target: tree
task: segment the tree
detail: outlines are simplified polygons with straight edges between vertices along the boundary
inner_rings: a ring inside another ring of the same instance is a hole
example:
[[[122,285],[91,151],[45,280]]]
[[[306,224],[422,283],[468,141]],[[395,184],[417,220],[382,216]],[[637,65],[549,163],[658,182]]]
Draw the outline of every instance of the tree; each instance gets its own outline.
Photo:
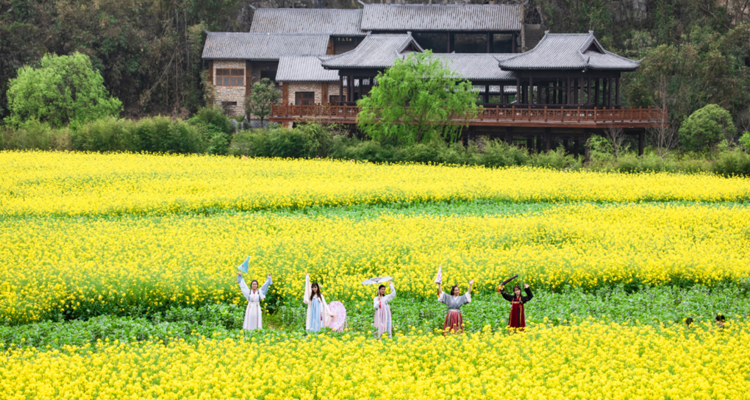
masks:
[[[610,127],[604,130],[604,132],[606,137],[609,141],[612,146],[615,160],[617,160],[619,153],[626,138],[627,137],[623,129],[618,127]]]
[[[11,80],[7,95],[10,114],[6,119],[7,123],[18,126],[32,119],[47,123],[55,127],[95,120],[109,116],[118,116],[122,108],[122,103],[117,98],[111,97],[103,84],[103,79],[100,73],[94,69],[88,56],[78,53],[68,56],[44,55],[38,68],[27,66],[20,69],[16,79]]]
[[[715,104],[710,104],[691,114],[679,130],[679,134],[683,144],[689,149],[695,151],[700,151],[714,146],[723,140],[729,138],[734,133],[735,129],[731,116],[727,110]]]
[[[659,108],[659,117],[657,123],[652,127],[648,129],[651,142],[660,158],[664,160],[669,152],[677,146],[678,142],[677,128],[676,121],[671,121],[669,117],[669,112],[668,107],[674,102],[668,91],[666,77],[662,75],[659,79],[657,86],[656,101]]]
[[[430,51],[423,53],[412,53],[402,60],[398,58],[392,67],[378,74],[376,79],[377,85],[373,86],[369,96],[358,101],[359,108],[358,125],[369,137],[382,143],[409,144],[425,141],[438,137],[451,141],[456,140],[467,120],[477,115],[476,94],[472,92],[471,82],[462,80],[439,59],[433,57]]]
[[[281,93],[275,86],[274,82],[267,78],[264,78],[259,82],[254,83],[250,94],[245,101],[245,112],[249,119],[253,115],[259,118],[262,126],[265,118],[270,114],[272,105],[278,103],[281,98]]]

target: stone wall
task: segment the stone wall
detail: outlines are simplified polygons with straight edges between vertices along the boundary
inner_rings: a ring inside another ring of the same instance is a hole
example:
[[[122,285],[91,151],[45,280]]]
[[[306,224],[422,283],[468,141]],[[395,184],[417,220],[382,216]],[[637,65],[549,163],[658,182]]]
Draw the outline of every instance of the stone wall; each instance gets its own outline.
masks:
[[[245,85],[241,86],[215,86],[216,92],[216,104],[225,108],[228,115],[244,115]],[[246,65],[245,61],[228,61],[217,60],[213,62],[214,72],[213,70],[214,84],[216,81],[216,69],[240,69],[245,70]],[[224,105],[229,102],[236,102],[236,105]]]
[[[290,104],[294,105],[296,100],[296,92],[314,92],[315,97],[314,102],[316,104],[322,104],[323,101],[322,96],[322,86],[328,84],[328,96],[337,95],[339,94],[339,82],[287,82],[288,90],[287,99],[283,99],[285,104]],[[326,102],[328,104],[328,98]]]

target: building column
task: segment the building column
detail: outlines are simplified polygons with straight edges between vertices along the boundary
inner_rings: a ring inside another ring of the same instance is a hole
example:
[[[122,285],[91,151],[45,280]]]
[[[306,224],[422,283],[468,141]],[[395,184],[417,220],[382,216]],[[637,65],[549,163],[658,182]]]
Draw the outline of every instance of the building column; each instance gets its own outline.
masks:
[[[615,77],[616,86],[615,101],[615,105],[616,107],[620,107],[620,79],[618,76],[616,79]]]
[[[530,76],[529,81],[529,95],[528,104],[530,105],[534,104],[533,93],[534,95],[533,84],[533,76]]]
[[[545,128],[544,139],[545,152],[549,152],[551,149],[551,132],[550,128]]]
[[[517,51],[517,46],[516,42],[517,38],[515,30],[513,33],[512,31],[512,47],[511,51],[512,53],[516,53]]]
[[[591,160],[590,156],[591,150],[591,148],[588,143],[588,140],[591,136],[590,130],[585,128],[584,133],[584,162],[585,164],[589,164]]]
[[[328,82],[322,82],[321,93],[321,104],[326,106],[329,102],[328,101]]]
[[[343,99],[343,81],[344,77],[342,76],[340,76],[338,100],[338,105],[342,105]]]

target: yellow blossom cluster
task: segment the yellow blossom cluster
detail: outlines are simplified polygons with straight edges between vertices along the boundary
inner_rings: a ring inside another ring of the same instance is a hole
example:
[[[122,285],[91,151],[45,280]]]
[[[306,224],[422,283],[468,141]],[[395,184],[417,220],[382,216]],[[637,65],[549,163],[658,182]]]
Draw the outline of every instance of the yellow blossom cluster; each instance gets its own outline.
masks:
[[[192,156],[164,156],[137,154],[99,154],[32,152],[0,152],[0,216],[36,215],[93,215],[166,214],[189,211],[248,210],[295,208],[317,205],[340,205],[484,199],[519,202],[626,202],[683,200],[708,202],[731,201],[746,201],[750,199],[750,180],[741,178],[724,178],[706,174],[688,175],[657,173],[631,175],[590,172],[568,172],[529,168],[490,169],[481,167],[469,167],[414,165],[388,165],[322,160],[243,159],[227,157]]]
[[[401,294],[423,298],[434,294],[433,280],[438,266],[443,266],[444,282],[465,284],[469,279],[476,279],[478,290],[493,290],[500,280],[515,274],[536,287],[559,288],[565,286],[590,288],[613,283],[638,282],[655,285],[678,282],[712,283],[741,281],[750,277],[750,208],[742,205],[668,204],[567,204],[529,213],[467,215],[407,214],[385,211],[354,217],[331,210],[326,214],[312,216],[299,213],[235,213],[229,214],[67,218],[19,217],[0,220],[0,318],[13,321],[34,321],[65,310],[123,307],[127,304],[139,304],[146,308],[171,303],[192,304],[205,301],[244,302],[235,282],[236,267],[250,254],[250,271],[246,278],[262,280],[269,272],[274,278],[273,292],[289,301],[301,301],[305,272],[320,283],[328,301],[372,298],[372,289],[359,283],[372,276],[392,275]]]
[[[599,399],[743,399],[750,393],[750,345],[750,327],[746,321],[724,328],[669,326],[625,326],[584,321],[581,325],[555,327],[535,326],[522,333],[493,332],[488,328],[477,334],[440,336],[414,332],[381,341],[362,334],[331,337],[324,334],[306,337],[199,339],[195,342],[102,343],[81,348],[69,347],[61,351],[36,349],[6,350],[0,368],[0,392],[4,399],[52,398],[61,399],[224,399],[237,398],[270,400],[293,399],[432,399],[441,396],[469,399],[505,398],[532,399],[592,398]]]

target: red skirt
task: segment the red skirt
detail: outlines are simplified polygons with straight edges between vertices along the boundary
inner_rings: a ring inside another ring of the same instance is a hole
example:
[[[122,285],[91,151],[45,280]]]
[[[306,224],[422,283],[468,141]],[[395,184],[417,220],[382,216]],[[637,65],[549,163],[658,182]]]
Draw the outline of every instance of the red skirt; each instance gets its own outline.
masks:
[[[461,312],[458,310],[449,310],[446,317],[444,325],[444,334],[448,332],[455,333],[459,333],[463,331],[463,321]]]
[[[516,328],[522,331],[525,327],[525,317],[524,308],[523,304],[519,302],[519,303],[514,302],[513,301],[508,325],[513,328]]]

